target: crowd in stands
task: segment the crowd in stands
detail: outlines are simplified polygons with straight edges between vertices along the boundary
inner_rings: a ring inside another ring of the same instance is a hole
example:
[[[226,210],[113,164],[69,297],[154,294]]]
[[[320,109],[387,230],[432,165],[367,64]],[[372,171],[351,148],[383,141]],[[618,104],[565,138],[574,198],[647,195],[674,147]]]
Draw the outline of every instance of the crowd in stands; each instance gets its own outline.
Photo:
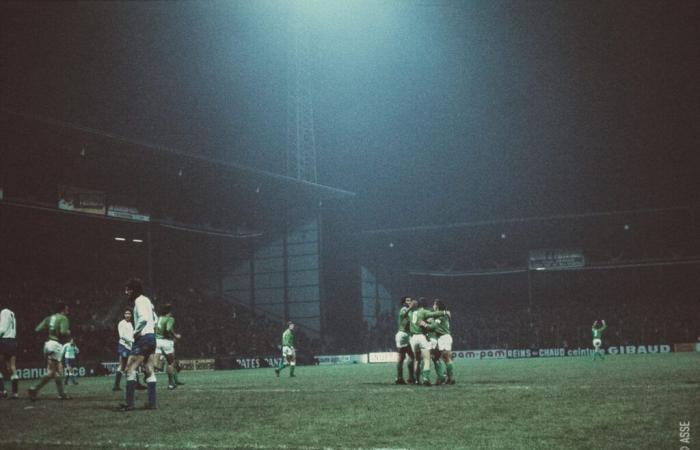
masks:
[[[700,338],[700,294],[697,290],[655,289],[645,289],[643,280],[631,296],[629,289],[618,291],[594,284],[581,288],[558,293],[555,285],[549,292],[538,292],[538,296],[530,301],[527,296],[486,301],[470,298],[460,298],[459,293],[451,297],[442,297],[452,312],[451,328],[455,349],[485,349],[586,348],[591,346],[591,328],[594,321],[604,319],[609,327],[604,334],[605,346],[664,344],[694,342]],[[379,317],[375,326],[367,328],[367,339],[372,350],[393,350],[396,330],[396,313],[383,312]],[[686,281],[692,283],[692,277]]]
[[[3,289],[0,293],[0,308],[9,307],[16,315],[19,349],[18,360],[21,366],[23,362],[43,363],[42,349],[47,332],[35,333],[34,329],[43,318],[53,313],[55,305],[60,301],[68,305],[71,331],[80,350],[80,359],[94,361],[115,361],[117,338],[117,325],[128,305],[121,283],[117,282],[102,285],[98,282],[61,282],[35,279],[31,281],[12,282],[3,279]],[[287,327],[280,321],[272,320],[246,307],[216,296],[208,296],[190,287],[151,296],[157,311],[160,304],[172,303],[176,331],[183,336],[176,344],[177,355],[181,358],[197,358],[227,355],[238,356],[279,356],[282,331]],[[296,328],[296,345],[301,349],[311,351],[318,346],[318,341],[308,339],[302,329]]]
[[[31,280],[11,284],[5,283],[5,287],[0,295],[0,305],[14,310],[17,324],[17,336],[19,348],[18,361],[43,361],[42,348],[47,336],[45,332],[35,334],[34,329],[45,317],[55,312],[55,306],[59,301],[69,305],[69,316],[72,333],[80,350],[80,356],[89,355],[94,358],[114,354],[116,350],[115,338],[116,320],[110,320],[120,316],[120,306],[123,301],[115,291],[104,288],[99,288],[91,284],[67,284],[38,280]]]
[[[672,281],[652,289],[653,278],[632,289],[625,285],[616,290],[611,285],[588,283],[575,289],[557,289],[555,282],[547,289],[540,288],[533,297],[504,298],[481,301],[475,298],[443,297],[452,314],[453,349],[461,349],[590,347],[592,322],[604,318],[609,326],[604,336],[605,345],[667,344],[696,341],[700,335],[700,306],[698,288],[671,289]],[[114,275],[86,280],[79,277],[67,279],[65,273],[62,279],[37,279],[2,278],[3,288],[0,293],[0,307],[10,307],[16,314],[18,325],[19,361],[40,361],[45,334],[33,332],[35,327],[60,300],[69,306],[72,332],[81,351],[80,357],[86,360],[111,361],[115,359],[117,324],[128,304],[123,292],[123,281]],[[165,303],[172,303],[176,330],[184,337],[176,343],[177,355],[183,359],[221,356],[263,356],[280,354],[280,337],[285,328],[283,323],[230,299],[204,292],[192,287],[164,289],[151,297],[156,308]],[[383,311],[373,326],[364,325],[365,331],[357,336],[352,348],[329,337],[322,342],[307,337],[302,328],[297,328],[296,347],[312,354],[336,354],[372,351],[393,350],[397,323],[394,311]]]
[[[274,320],[261,313],[241,304],[234,299],[229,300],[213,295],[207,295],[194,288],[188,288],[180,290],[164,292],[153,303],[171,303],[173,307],[177,330],[183,337],[176,345],[178,354],[190,357],[220,356],[224,355],[237,356],[257,356],[278,355],[280,351],[281,335],[286,327],[281,320]],[[310,345],[315,343],[307,337],[303,330],[297,327],[295,334],[295,346],[301,349],[310,349]]]

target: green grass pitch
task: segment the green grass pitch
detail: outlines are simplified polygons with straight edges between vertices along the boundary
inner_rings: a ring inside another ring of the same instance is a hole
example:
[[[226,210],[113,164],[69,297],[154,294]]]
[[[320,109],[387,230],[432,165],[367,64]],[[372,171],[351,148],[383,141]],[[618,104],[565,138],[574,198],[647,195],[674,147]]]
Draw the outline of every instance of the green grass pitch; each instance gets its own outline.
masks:
[[[0,448],[309,448],[398,448],[431,449],[481,448],[498,449],[680,449],[679,422],[690,421],[691,449],[700,447],[700,354],[627,355],[609,356],[603,362],[580,358],[467,361],[456,363],[456,386],[425,387],[392,385],[396,367],[392,364],[308,367],[297,367],[296,378],[288,378],[288,369],[277,379],[272,369],[181,373],[186,386],[168,392],[163,377],[159,375],[158,410],[120,413],[111,411],[122,399],[120,393],[111,393],[112,377],[79,379],[80,385],[68,387],[72,401],[57,401],[53,384],[46,385],[37,402],[0,400]],[[142,407],[146,392],[137,392],[137,406]],[[20,384],[26,398],[27,381]]]

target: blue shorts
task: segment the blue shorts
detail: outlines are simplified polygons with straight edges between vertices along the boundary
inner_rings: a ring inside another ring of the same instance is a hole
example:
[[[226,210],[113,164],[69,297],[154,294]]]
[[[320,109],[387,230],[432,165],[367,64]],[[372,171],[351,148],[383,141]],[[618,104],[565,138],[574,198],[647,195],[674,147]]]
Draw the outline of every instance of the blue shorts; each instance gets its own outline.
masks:
[[[122,344],[118,344],[117,352],[119,357],[122,358],[127,358],[131,354],[131,350],[127,348],[123,345]]]
[[[155,352],[156,348],[156,339],[154,333],[151,333],[140,336],[134,343],[131,351],[131,355],[138,356],[144,356],[144,358],[147,358]]]
[[[1,355],[8,359],[12,357],[16,356],[17,350],[17,343],[15,338],[0,338],[0,355]]]
[[[74,358],[64,358],[64,366],[68,368],[74,367],[73,366],[73,364],[75,360]]]

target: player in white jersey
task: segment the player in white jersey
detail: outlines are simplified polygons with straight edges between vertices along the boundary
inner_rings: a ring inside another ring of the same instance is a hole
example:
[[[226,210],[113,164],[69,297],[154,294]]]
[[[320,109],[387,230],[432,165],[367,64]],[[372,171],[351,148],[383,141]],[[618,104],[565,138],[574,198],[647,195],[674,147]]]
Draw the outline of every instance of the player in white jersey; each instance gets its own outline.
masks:
[[[118,333],[119,337],[117,350],[119,362],[119,367],[116,372],[113,391],[121,391],[120,382],[123,374],[125,374],[127,361],[130,354],[133,343],[133,336],[132,313],[130,309],[126,309],[124,312],[123,318],[118,324]]]
[[[14,313],[10,309],[6,308],[0,311],[0,356],[4,361],[0,366],[0,398],[6,398],[7,396],[4,385],[4,377],[8,376],[11,381],[12,387],[12,394],[10,398],[14,399],[18,399],[18,378],[16,372],[16,355],[17,351],[16,334],[16,322]]]
[[[118,411],[128,411],[134,408],[136,382],[136,370],[139,365],[143,364],[147,384],[148,398],[146,409],[156,409],[156,378],[154,368],[154,355],[156,347],[155,326],[156,317],[153,305],[148,297],[144,296],[142,282],[138,279],[132,279],[126,284],[125,293],[134,303],[134,331],[132,348],[126,364],[126,373],[127,379],[125,403],[118,407]]]
[[[133,343],[133,336],[134,332],[132,322],[132,313],[130,309],[125,309],[123,318],[118,325],[118,333],[119,337],[117,350],[119,363],[119,367],[116,372],[114,385],[112,391],[121,391],[120,382],[122,377],[126,372],[126,366],[128,358],[130,354]],[[137,374],[136,383],[136,390],[147,390],[146,386],[139,382],[138,372]]]
[[[72,380],[74,385],[77,385],[76,376],[75,374],[77,370],[74,365],[76,357],[79,353],[79,349],[75,343],[74,339],[72,337],[69,342],[63,345],[62,351],[64,362],[65,379],[64,384],[67,386],[72,378]]]

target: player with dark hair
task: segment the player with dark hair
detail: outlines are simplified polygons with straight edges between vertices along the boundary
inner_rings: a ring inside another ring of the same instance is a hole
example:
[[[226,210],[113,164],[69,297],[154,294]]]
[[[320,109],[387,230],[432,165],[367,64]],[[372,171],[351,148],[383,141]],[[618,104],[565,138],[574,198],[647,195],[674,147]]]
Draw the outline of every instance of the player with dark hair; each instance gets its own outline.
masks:
[[[133,335],[132,314],[130,309],[126,309],[124,312],[123,318],[118,325],[118,331],[119,337],[117,350],[119,361],[119,367],[115,375],[115,382],[113,387],[113,391],[117,391],[121,390],[120,383],[123,374],[125,373],[127,360],[130,354],[133,342]]]
[[[47,359],[47,374],[36,384],[29,388],[28,393],[30,400],[35,401],[40,390],[52,379],[54,379],[60,399],[71,399],[64,393],[63,376],[63,368],[62,361],[63,347],[62,342],[67,341],[70,337],[70,332],[68,316],[69,311],[69,307],[60,301],[56,306],[55,313],[45,318],[35,329],[36,333],[48,329],[48,340],[45,342],[43,352]]]
[[[445,315],[449,315],[449,311],[430,311],[425,308],[426,299],[421,297],[418,301],[414,301],[413,309],[410,313],[410,345],[415,355],[414,370],[415,370],[416,382],[419,382],[419,374],[420,364],[422,363],[422,371],[420,371],[420,377],[422,377],[422,384],[426,386],[431,386],[430,377],[430,364],[431,360],[430,349],[430,344],[427,338],[426,333],[427,319],[432,318],[444,317]]]
[[[0,367],[0,398],[4,398],[8,395],[5,389],[4,382],[4,377],[8,376],[11,381],[12,391],[11,399],[18,399],[18,377],[16,373],[16,355],[17,351],[16,332],[16,321],[14,313],[9,308],[4,308],[0,313],[0,358],[4,359]]]
[[[288,323],[288,327],[282,335],[282,358],[279,366],[275,370],[276,375],[278,378],[280,373],[288,364],[290,368],[290,377],[295,377],[294,371],[296,364],[296,354],[294,346],[294,336],[293,332],[295,325],[290,321]]]
[[[452,338],[450,332],[450,316],[446,315],[442,317],[432,319],[428,327],[437,336],[437,345],[435,350],[438,357],[442,359],[446,367],[447,376],[445,380],[444,374],[439,372],[438,384],[446,383],[449,384],[455,384],[454,375],[454,366],[452,360]],[[447,311],[446,305],[441,300],[436,299],[433,306],[434,311]],[[436,371],[438,367],[439,361],[435,361]]]
[[[116,410],[121,411],[132,411],[134,407],[136,384],[136,370],[142,363],[146,377],[148,396],[146,409],[156,409],[156,380],[153,357],[156,348],[155,331],[155,325],[156,317],[153,305],[149,298],[145,296],[142,283],[139,279],[131,279],[125,287],[125,293],[134,304],[134,342],[126,366],[126,375],[127,379],[126,388],[125,403],[120,405]]]
[[[175,332],[174,327],[175,320],[172,314],[172,305],[169,302],[161,307],[161,312],[155,327],[157,355],[162,355],[166,358],[167,366],[167,372],[169,383],[167,388],[171,390],[182,384],[178,379],[178,374],[175,368],[175,362],[174,339],[181,339],[181,335]]]
[[[601,351],[602,341],[602,333],[607,327],[605,320],[601,320],[601,326],[597,326],[599,322],[597,320],[592,324],[593,346],[594,346],[593,361],[595,361],[597,356],[602,360],[604,360],[603,351]]]
[[[407,296],[403,296],[400,302],[400,308],[398,316],[398,330],[395,336],[396,347],[398,355],[397,372],[397,376],[395,384],[406,384],[403,375],[403,369],[404,361],[408,360],[408,384],[414,384],[414,372],[413,368],[415,357],[409,343],[410,338],[409,331],[409,313],[412,307],[412,299]]]
[[[133,343],[133,334],[132,313],[130,309],[126,309],[124,312],[123,318],[118,325],[118,333],[119,337],[118,341],[117,352],[119,363],[119,367],[116,372],[114,385],[112,389],[114,391],[120,391],[121,389],[120,384],[122,376],[126,374],[126,366],[128,358],[130,354]],[[147,387],[139,381],[138,372],[136,378],[136,390],[147,390]]]

